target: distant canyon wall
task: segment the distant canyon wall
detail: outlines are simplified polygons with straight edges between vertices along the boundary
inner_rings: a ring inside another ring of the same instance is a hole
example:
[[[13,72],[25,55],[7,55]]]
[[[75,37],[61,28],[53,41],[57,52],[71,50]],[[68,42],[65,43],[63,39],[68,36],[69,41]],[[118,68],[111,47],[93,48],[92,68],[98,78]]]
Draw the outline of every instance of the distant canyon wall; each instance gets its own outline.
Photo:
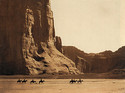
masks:
[[[111,71],[115,69],[125,69],[125,47],[122,47],[118,49],[118,50],[114,52],[110,51],[106,51],[99,53],[88,53],[90,54],[83,52],[85,51],[82,51],[72,46],[64,46],[63,49],[63,54],[69,58],[73,61],[75,62],[76,66],[81,72],[88,73],[103,73]]]
[[[53,16],[53,12],[51,11],[50,2],[49,0],[0,0],[0,74],[76,74],[80,73],[78,69],[75,66],[74,62],[69,59],[62,54],[61,55],[62,50],[60,44],[61,46],[61,40],[59,37],[55,37],[54,21]]]

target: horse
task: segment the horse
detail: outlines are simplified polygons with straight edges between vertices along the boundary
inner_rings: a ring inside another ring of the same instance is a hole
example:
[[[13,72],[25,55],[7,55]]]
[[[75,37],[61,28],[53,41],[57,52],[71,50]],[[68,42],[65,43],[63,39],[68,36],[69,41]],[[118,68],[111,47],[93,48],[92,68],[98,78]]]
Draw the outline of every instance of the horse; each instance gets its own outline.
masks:
[[[41,79],[39,82],[39,84],[45,82],[45,81]]]
[[[17,79],[17,83],[21,83],[23,81],[19,79],[18,81]]]
[[[22,83],[26,83],[28,81],[24,79],[23,81],[22,79]]]
[[[78,81],[76,80],[72,80],[74,79],[70,80],[70,83],[76,83]]]
[[[81,83],[84,81],[80,79],[76,82]]]
[[[29,82],[31,83],[29,84],[33,83],[35,83],[37,82],[33,80]]]

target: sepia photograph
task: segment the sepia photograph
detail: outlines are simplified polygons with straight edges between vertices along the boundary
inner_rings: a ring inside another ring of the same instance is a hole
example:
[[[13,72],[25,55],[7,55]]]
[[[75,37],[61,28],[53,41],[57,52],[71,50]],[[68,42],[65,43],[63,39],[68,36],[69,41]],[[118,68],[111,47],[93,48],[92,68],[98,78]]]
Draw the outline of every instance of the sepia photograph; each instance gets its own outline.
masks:
[[[0,0],[0,93],[125,93],[125,0]]]

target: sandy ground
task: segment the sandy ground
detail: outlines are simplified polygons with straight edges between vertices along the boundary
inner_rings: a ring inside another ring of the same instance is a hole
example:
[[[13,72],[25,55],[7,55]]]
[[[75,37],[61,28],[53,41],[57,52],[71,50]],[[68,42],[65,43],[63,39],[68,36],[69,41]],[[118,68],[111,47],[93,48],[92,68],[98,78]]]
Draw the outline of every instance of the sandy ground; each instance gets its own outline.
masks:
[[[84,79],[84,82],[81,84],[69,84],[69,80],[71,79],[45,79],[46,82],[43,84],[30,84],[31,79],[28,79],[28,82],[25,84],[21,84],[20,82],[20,84],[16,82],[18,80],[16,79],[0,79],[0,93],[125,93],[125,79]],[[40,80],[38,79],[34,79],[38,82]]]

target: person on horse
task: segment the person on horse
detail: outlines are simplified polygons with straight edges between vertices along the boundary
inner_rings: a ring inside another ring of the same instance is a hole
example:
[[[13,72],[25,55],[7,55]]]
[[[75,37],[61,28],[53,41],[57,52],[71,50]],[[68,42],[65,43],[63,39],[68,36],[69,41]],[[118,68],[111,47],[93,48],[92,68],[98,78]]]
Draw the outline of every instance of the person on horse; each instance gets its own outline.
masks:
[[[81,83],[84,81],[80,79],[76,82]]]
[[[30,82],[30,85],[32,83],[36,83],[36,81],[32,79]]]
[[[39,82],[39,84],[45,82],[45,81],[41,79]]]
[[[19,79],[18,78],[17,83],[21,83],[23,81]]]

